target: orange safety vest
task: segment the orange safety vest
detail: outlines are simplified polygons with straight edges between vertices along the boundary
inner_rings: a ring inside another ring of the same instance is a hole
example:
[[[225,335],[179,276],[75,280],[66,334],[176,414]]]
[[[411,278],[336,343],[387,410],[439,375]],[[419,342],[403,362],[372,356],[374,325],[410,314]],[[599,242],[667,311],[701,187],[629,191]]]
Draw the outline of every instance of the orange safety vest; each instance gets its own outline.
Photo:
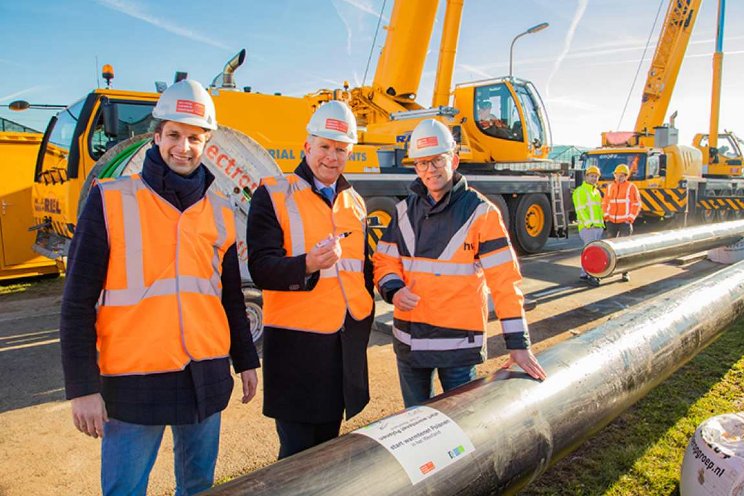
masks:
[[[397,232],[386,233],[378,245],[374,258],[375,280],[378,288],[391,280],[401,280],[407,285],[416,284],[411,292],[423,296],[418,304],[411,312],[394,308],[395,322],[418,328],[414,332],[394,326],[393,333],[397,340],[409,346],[412,352],[424,352],[480,350],[483,346],[488,314],[486,283],[490,287],[495,306],[505,337],[517,336],[521,338],[529,335],[523,308],[523,296],[518,286],[521,279],[516,257],[509,242],[499,211],[490,202],[482,201],[468,219],[463,220],[456,233],[449,241],[446,248],[437,259],[416,256],[417,230],[409,219],[407,200],[397,203]],[[475,332],[470,340],[463,331]],[[462,333],[462,338],[453,337]]]
[[[100,299],[96,323],[100,366],[102,375],[138,375],[182,370],[191,360],[200,361],[228,356],[230,345],[229,325],[221,300],[222,293],[221,278],[222,263],[226,250],[236,241],[234,213],[225,198],[209,190],[204,198],[182,212],[151,190],[136,174],[113,181],[105,180],[100,183],[110,253],[107,273]]]
[[[628,180],[622,183],[614,182],[608,183],[606,193],[602,201],[604,219],[614,223],[624,223],[628,222],[633,223],[640,211],[641,207],[640,195],[636,186]]]
[[[267,290],[263,291],[264,323],[268,326],[295,330],[330,334],[339,331],[343,325],[347,310],[356,321],[368,317],[372,311],[373,301],[365,286],[364,273],[366,235],[366,209],[362,199],[351,187],[339,192],[331,209],[312,189],[308,183],[297,175],[292,174],[282,177],[263,178],[262,183],[269,193],[277,219],[282,229],[284,238],[283,247],[287,256],[298,256],[309,252],[317,243],[331,234],[337,235],[346,232],[352,232],[349,236],[341,239],[342,257],[332,268],[321,270],[318,282],[311,291],[275,291]]]

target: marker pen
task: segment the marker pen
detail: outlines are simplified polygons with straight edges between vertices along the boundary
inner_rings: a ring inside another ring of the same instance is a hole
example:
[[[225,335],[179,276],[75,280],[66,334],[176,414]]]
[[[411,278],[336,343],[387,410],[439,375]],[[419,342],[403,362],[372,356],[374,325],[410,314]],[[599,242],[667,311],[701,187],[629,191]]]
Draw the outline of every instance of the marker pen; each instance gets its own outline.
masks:
[[[331,242],[345,238],[351,234],[353,233],[349,230],[348,232],[344,232],[337,235],[330,239],[328,238],[323,239],[316,244],[316,247],[321,247],[326,245]]]

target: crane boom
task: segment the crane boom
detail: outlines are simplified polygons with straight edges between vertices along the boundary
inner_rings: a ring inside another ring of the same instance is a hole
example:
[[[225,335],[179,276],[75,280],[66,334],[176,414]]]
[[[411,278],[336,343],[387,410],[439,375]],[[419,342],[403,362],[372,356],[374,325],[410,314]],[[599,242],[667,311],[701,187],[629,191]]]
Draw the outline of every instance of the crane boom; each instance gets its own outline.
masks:
[[[464,0],[447,0],[447,5],[442,32],[436,79],[432,101],[432,107],[445,106],[449,104],[453,71],[455,58],[459,36],[462,9]]]
[[[721,85],[723,62],[723,39],[725,12],[725,0],[719,0],[717,20],[717,31],[714,56],[713,59],[713,76],[711,100],[711,106],[709,138],[708,144],[710,148],[717,148],[718,144],[718,131],[720,108]]]
[[[396,1],[393,8],[390,25],[386,26],[387,37],[378,62],[373,83],[374,89],[391,97],[397,97],[413,100],[417,94],[436,15],[437,9],[437,1],[425,0],[407,0],[405,1]]]
[[[663,125],[679,71],[682,63],[702,0],[670,0],[669,5],[643,92],[641,108],[639,112],[635,127],[635,132],[641,134],[652,134],[654,128]],[[648,146],[653,146],[653,137],[645,137],[650,143],[643,143],[645,138],[641,138],[641,143]]]

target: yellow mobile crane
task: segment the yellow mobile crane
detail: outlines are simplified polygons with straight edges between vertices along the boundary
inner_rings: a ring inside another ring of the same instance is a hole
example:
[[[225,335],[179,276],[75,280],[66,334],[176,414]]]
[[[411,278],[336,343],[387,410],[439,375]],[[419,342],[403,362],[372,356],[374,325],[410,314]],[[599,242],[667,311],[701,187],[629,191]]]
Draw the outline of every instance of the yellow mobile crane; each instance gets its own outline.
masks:
[[[708,134],[697,133],[693,139],[693,145],[703,153],[703,175],[707,177],[735,177],[742,175],[742,151],[739,145],[739,141],[734,133],[726,130],[722,133],[718,132],[723,61],[723,37],[725,14],[725,0],[719,0],[717,20],[717,34],[713,60],[710,126]]]
[[[626,163],[631,169],[631,180],[638,186],[642,203],[641,215],[647,219],[682,218],[685,214],[706,222],[725,218],[728,212],[744,211],[744,181],[737,179],[741,171],[735,158],[720,165],[728,167],[724,173],[718,163],[712,166],[710,149],[715,147],[713,143],[707,145],[707,135],[697,135],[694,147],[679,145],[677,131],[674,125],[675,112],[670,118],[669,124],[663,124],[679,71],[702,0],[670,0],[669,5],[643,93],[641,108],[633,132],[607,132],[602,134],[602,146],[582,155],[583,168],[593,165],[600,166],[602,180],[612,180],[612,172],[617,164]],[[714,105],[715,118],[711,119],[711,129],[717,129],[717,109]],[[717,100],[719,94],[714,81],[713,102]],[[715,72],[720,86],[720,65]],[[731,146],[739,153],[734,139]],[[719,9],[720,24],[723,10]],[[720,25],[718,35],[723,36]],[[716,130],[712,136],[719,136]],[[732,179],[722,179],[723,175]]]
[[[420,120],[434,117],[450,126],[460,145],[461,169],[471,183],[499,205],[509,222],[513,240],[520,252],[539,252],[550,235],[565,235],[571,178],[560,173],[560,165],[546,159],[550,148],[550,131],[544,106],[532,83],[511,77],[460,84],[450,90],[464,0],[447,0],[432,108],[424,108],[416,99],[436,13],[436,2],[429,0],[399,0],[395,3],[373,82],[370,86],[325,90],[299,97],[252,93],[247,87],[240,92],[234,81],[234,72],[244,60],[244,50],[234,57],[209,86],[220,124],[241,131],[261,144],[285,172],[292,171],[301,158],[307,120],[318,105],[333,98],[349,103],[360,123],[359,142],[346,168],[347,176],[367,202],[369,212],[386,223],[396,201],[407,195],[407,186],[415,176],[403,160],[410,133]],[[85,180],[103,154],[119,142],[151,129],[151,112],[159,94],[114,90],[109,87],[96,90],[58,114],[49,124],[37,158],[33,196],[37,237],[36,250],[53,258],[64,256],[75,226]],[[497,122],[479,120],[478,108],[487,101]],[[113,79],[113,70],[108,66],[107,80]]]

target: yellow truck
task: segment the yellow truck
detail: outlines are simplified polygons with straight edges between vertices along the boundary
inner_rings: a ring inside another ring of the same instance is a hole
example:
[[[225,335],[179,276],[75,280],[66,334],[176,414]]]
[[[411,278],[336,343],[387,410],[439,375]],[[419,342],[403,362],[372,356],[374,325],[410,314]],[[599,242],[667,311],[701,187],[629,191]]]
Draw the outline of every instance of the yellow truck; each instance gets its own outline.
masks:
[[[5,280],[59,273],[55,262],[33,251],[35,233],[28,230],[33,223],[31,190],[33,183],[33,168],[42,138],[42,134],[19,132],[0,132],[0,172],[3,178],[0,182],[0,280]]]
[[[550,146],[550,130],[545,109],[536,88],[529,82],[509,77],[452,85],[452,74],[459,33],[463,0],[447,0],[432,106],[426,108],[416,100],[437,9],[435,0],[399,0],[395,3],[373,82],[368,87],[325,89],[300,97],[254,93],[238,89],[233,76],[245,57],[244,51],[233,57],[209,87],[220,123],[244,133],[262,145],[286,173],[293,170],[301,158],[306,124],[318,104],[334,99],[348,102],[360,125],[359,139],[345,174],[366,201],[369,213],[386,223],[396,202],[407,195],[407,186],[416,177],[404,158],[411,131],[424,118],[437,118],[450,127],[460,146],[460,169],[472,184],[502,208],[517,249],[525,254],[540,251],[550,235],[565,236],[568,210],[572,208],[568,192],[572,179],[558,164],[547,159]],[[34,225],[38,227],[37,248],[52,257],[64,256],[75,226],[85,179],[106,150],[129,138],[149,130],[152,119],[150,113],[159,94],[105,89],[97,89],[58,114],[49,124],[38,157],[34,189]],[[479,110],[487,101],[493,115],[486,121],[479,116]]]

